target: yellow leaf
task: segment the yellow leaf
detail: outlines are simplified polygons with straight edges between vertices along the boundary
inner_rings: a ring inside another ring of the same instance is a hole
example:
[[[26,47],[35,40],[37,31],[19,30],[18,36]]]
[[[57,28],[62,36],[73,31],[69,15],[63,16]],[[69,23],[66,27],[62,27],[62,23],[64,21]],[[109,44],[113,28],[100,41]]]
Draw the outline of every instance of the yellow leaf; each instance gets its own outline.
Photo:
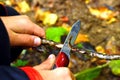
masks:
[[[71,26],[65,23],[63,23],[62,26],[65,30],[66,28],[67,33],[68,32],[71,30]]]
[[[46,14],[44,21],[43,19],[43,24],[46,25],[51,26],[55,24],[58,18],[57,14],[52,13],[50,14]]]
[[[88,37],[89,36],[85,34],[81,34],[79,33],[75,42],[75,44],[82,42],[88,42],[89,41]]]
[[[101,46],[97,46],[96,48],[97,52],[101,53],[105,53],[105,51],[103,47]]]
[[[42,9],[38,8],[35,13],[35,20],[38,21],[43,21],[45,19],[46,15],[50,14],[50,12],[46,11],[44,12]]]
[[[20,10],[22,13],[26,13],[26,12],[30,11],[30,7],[26,1],[21,1],[23,2],[18,3],[18,5],[20,9]]]
[[[111,18],[108,22],[107,20],[107,24],[110,24],[118,20],[115,18]]]

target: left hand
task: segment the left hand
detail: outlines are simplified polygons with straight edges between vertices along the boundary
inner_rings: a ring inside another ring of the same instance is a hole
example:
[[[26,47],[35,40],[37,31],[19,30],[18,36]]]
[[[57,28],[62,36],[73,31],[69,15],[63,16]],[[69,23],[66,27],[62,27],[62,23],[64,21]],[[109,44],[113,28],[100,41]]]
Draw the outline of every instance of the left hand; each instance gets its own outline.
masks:
[[[11,47],[12,46],[31,46],[29,47],[37,46],[41,44],[41,40],[40,37],[44,38],[45,37],[45,33],[43,29],[31,21],[28,16],[23,15],[20,15],[16,16],[9,16],[1,17],[2,20],[5,26],[9,36],[10,40]]]

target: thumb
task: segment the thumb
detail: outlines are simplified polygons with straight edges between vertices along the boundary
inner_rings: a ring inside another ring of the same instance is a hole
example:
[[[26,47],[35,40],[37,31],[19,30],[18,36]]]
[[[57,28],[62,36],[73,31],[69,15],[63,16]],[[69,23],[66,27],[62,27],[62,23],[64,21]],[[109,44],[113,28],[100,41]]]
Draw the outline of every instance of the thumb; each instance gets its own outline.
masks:
[[[55,61],[55,55],[51,54],[52,55],[48,55],[50,56],[46,59],[48,60],[46,60],[42,63],[39,65],[38,64],[39,68],[40,69],[49,70],[53,68]]]
[[[22,34],[14,33],[15,34],[11,37],[13,38],[10,38],[11,45],[14,46],[35,46],[33,47],[40,45],[41,44],[41,40],[38,36],[26,34]]]

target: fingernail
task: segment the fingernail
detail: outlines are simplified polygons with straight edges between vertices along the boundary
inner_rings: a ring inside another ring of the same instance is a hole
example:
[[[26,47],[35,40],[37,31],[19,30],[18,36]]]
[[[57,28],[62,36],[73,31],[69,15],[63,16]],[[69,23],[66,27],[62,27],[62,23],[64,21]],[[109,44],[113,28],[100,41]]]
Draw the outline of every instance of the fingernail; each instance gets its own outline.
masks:
[[[40,45],[41,41],[42,40],[38,37],[37,36],[34,40],[34,45],[36,46]]]
[[[49,55],[48,59],[53,59],[54,57],[54,55],[52,54],[50,55]]]

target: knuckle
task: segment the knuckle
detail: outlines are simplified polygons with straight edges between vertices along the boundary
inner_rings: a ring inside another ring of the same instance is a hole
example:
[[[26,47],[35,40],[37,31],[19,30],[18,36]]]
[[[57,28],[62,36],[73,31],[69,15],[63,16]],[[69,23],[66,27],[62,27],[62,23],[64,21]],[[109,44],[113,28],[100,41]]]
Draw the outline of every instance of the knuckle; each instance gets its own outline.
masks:
[[[64,75],[69,75],[70,74],[70,70],[68,68],[64,68],[63,73],[64,71]]]
[[[63,69],[67,72],[69,72],[71,71],[67,68],[65,68]]]
[[[18,20],[24,24],[28,24],[30,21],[29,22],[29,17],[26,15],[24,15]]]
[[[27,15],[23,15],[24,18],[28,18],[29,20],[29,17]]]
[[[28,44],[29,42],[30,46],[34,46],[34,38],[30,38]]]
[[[23,39],[23,45],[28,46],[33,46],[34,44],[33,38],[25,37],[27,38]]]
[[[63,80],[73,80],[72,75],[71,77],[71,73],[69,69],[70,68],[59,68],[59,72],[58,70],[59,73],[57,74],[55,74]],[[56,68],[56,70],[57,70],[57,69]]]
[[[70,77],[68,77],[67,80],[74,80]]]

